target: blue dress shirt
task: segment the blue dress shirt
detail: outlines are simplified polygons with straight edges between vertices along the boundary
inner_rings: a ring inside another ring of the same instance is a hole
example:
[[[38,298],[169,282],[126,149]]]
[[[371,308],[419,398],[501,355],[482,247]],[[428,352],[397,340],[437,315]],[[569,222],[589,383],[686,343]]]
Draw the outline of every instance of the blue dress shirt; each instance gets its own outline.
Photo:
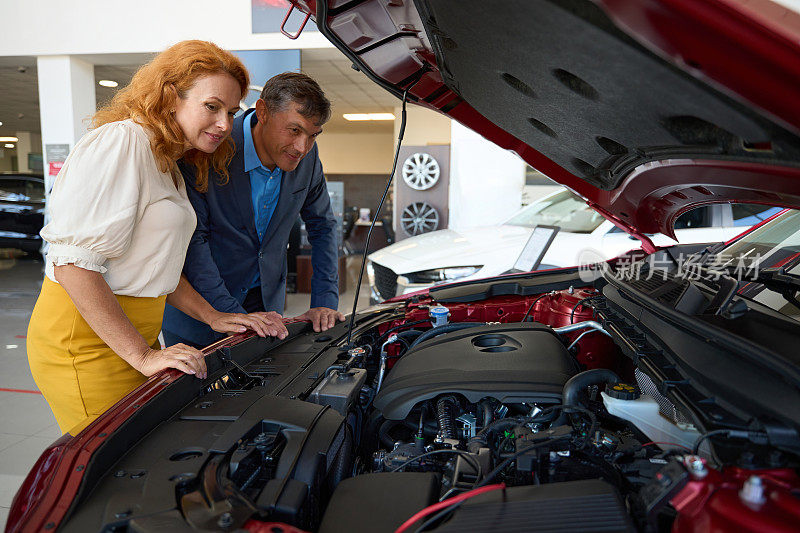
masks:
[[[260,242],[263,242],[264,236],[274,212],[279,198],[283,171],[276,165],[272,171],[262,165],[255,149],[252,132],[252,120],[256,113],[251,113],[244,121],[244,169],[250,177],[251,193],[256,230]],[[256,274],[252,287],[258,287],[260,283],[260,275]]]

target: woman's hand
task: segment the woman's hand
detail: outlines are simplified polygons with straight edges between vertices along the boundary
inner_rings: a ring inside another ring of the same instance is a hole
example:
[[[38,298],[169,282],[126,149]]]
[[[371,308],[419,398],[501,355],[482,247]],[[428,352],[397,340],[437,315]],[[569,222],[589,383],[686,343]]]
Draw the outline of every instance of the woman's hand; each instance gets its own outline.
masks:
[[[161,350],[156,350],[149,348],[141,355],[137,364],[133,366],[140,372],[148,377],[166,368],[173,368],[202,379],[207,378],[207,369],[203,354],[200,350],[183,344],[177,344]]]
[[[223,313],[217,312],[211,319],[208,324],[213,330],[222,333],[240,333],[245,331],[250,328],[257,334],[262,337],[271,336],[283,339],[288,335],[288,331],[283,322],[282,316],[275,312],[259,312],[247,314],[233,313]]]

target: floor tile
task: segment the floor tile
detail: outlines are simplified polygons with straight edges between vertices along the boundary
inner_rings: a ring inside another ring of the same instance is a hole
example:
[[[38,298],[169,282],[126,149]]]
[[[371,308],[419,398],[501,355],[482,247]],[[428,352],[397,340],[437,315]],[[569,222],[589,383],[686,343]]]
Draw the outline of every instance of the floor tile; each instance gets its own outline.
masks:
[[[26,435],[21,435],[4,433],[0,433],[0,452],[17,443],[25,439]]]
[[[62,433],[57,424],[53,424],[38,433],[34,436],[50,438],[54,441],[61,437]]]
[[[0,428],[5,433],[32,436],[49,427],[55,423],[55,418],[43,396],[35,394],[8,392],[0,392]],[[0,472],[5,471],[0,468]]]
[[[11,356],[3,354],[0,346],[0,388],[4,388],[28,390],[38,390],[35,382],[32,377],[26,356]]]
[[[32,436],[34,437],[27,437],[21,441],[12,445],[0,452],[0,476],[8,475],[13,476],[25,476],[32,467],[43,451],[53,443],[53,439],[45,437]],[[1,500],[0,505],[4,505]]]
[[[18,475],[0,474],[0,507],[6,508],[10,508],[11,504],[16,493],[23,482],[27,474],[23,475]]]

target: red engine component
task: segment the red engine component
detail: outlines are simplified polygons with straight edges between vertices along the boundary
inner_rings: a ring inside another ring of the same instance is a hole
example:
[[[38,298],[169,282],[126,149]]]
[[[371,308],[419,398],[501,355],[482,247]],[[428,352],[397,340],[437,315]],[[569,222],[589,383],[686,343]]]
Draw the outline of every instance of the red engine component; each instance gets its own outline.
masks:
[[[797,531],[800,523],[800,500],[797,495],[800,490],[800,477],[791,469],[749,470],[733,467],[723,471],[709,470],[705,478],[692,480],[670,501],[679,514],[672,526],[675,533],[697,533],[737,531],[759,533]],[[757,476],[764,495],[760,502],[753,502],[753,496],[741,496],[745,483],[753,476]]]
[[[555,328],[593,319],[593,309],[585,302],[580,301],[600,294],[593,288],[572,289],[524,297],[516,296],[501,296],[490,298],[479,303],[447,303],[451,322],[519,322],[527,315],[536,321]],[[588,369],[600,368],[619,369],[620,359],[619,350],[608,337],[599,332],[590,332],[581,338],[577,345],[577,360]],[[419,302],[409,304],[405,318],[391,322],[380,329],[382,334],[392,328],[416,322],[423,322],[417,326],[427,330],[428,309],[432,301],[424,296]],[[565,335],[571,343],[586,330],[581,330]],[[387,348],[390,358],[396,355],[396,350]],[[393,361],[389,361],[390,368]]]
[[[535,320],[555,328],[585,321],[593,320],[594,312],[585,299],[599,295],[598,291],[591,289],[579,289],[572,292],[568,291],[561,291],[544,297],[536,304],[533,315]],[[610,338],[599,332],[590,332],[581,338],[577,345],[577,360],[588,369],[603,368],[617,370],[619,362],[619,351]],[[580,330],[566,335],[572,342],[586,330]]]
[[[251,519],[244,524],[243,529],[251,533],[308,533],[306,531],[284,523],[278,522],[264,522],[253,519]]]

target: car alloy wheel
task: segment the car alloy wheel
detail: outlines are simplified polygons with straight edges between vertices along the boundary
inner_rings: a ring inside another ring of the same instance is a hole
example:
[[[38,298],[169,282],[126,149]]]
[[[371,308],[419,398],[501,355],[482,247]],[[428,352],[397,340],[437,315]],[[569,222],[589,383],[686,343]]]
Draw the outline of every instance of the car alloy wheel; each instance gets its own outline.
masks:
[[[438,162],[430,154],[424,153],[414,153],[403,162],[402,173],[403,179],[408,186],[419,191],[430,189],[438,182],[441,172]]]
[[[412,236],[434,231],[439,227],[439,213],[434,207],[425,202],[414,202],[405,208],[401,216],[401,226],[407,235]]]

